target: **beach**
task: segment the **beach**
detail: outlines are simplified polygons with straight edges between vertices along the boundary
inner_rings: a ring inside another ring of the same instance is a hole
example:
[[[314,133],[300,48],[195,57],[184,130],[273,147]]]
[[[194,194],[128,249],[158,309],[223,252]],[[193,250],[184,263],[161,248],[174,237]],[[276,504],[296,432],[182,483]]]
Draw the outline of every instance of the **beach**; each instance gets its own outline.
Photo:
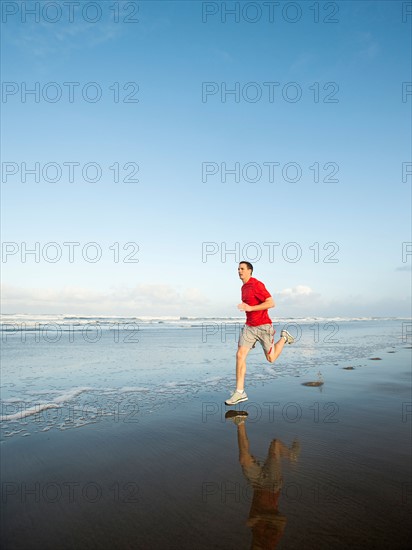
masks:
[[[2,549],[139,548],[274,548],[285,549],[408,548],[410,539],[411,483],[411,322],[405,319],[329,320],[287,320],[288,327],[298,337],[273,366],[265,363],[261,349],[252,350],[248,363],[247,389],[250,400],[232,408],[223,405],[233,386],[237,320],[216,320],[134,321],[133,329],[126,329],[124,319],[118,334],[106,326],[99,339],[95,324],[85,341],[81,323],[71,333],[66,324],[59,341],[57,329],[46,332],[26,324],[24,344],[21,331],[8,329],[8,339],[3,342],[2,381]],[[248,413],[244,416],[224,417],[229,409]],[[304,382],[318,382],[319,386],[307,387]]]

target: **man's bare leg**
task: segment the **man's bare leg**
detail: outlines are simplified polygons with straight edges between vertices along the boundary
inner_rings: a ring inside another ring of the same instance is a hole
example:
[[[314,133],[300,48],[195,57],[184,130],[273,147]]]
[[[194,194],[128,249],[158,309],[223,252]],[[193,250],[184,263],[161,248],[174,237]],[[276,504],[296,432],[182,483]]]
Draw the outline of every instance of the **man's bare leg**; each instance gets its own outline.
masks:
[[[275,343],[270,351],[270,353],[265,354],[268,361],[271,363],[275,362],[277,358],[278,358],[282,351],[286,342],[284,338],[282,336],[279,341]]]
[[[278,440],[273,440],[270,446],[269,451],[269,455],[275,456],[277,459],[281,457],[290,459],[292,462],[296,462],[300,453],[300,443],[295,439],[292,444],[290,448],[289,448],[280,441]]]
[[[238,425],[237,436],[238,436],[239,458],[240,464],[243,466],[248,466],[253,463],[253,459],[249,451],[249,442],[246,431],[246,427],[245,423],[241,423],[243,424]]]
[[[267,360],[272,364],[278,358],[282,351],[285,343],[292,344],[294,343],[295,339],[286,329],[282,329],[281,333],[281,337],[279,341],[273,344],[272,348],[271,348],[269,353],[265,353]]]
[[[246,371],[246,357],[250,350],[247,346],[238,346],[236,357],[236,389],[233,393],[231,397],[225,401],[226,406],[230,406],[235,405],[241,402],[248,400],[247,394],[244,390],[244,386]]]
[[[237,351],[236,358],[236,389],[240,391],[244,391],[244,386],[246,371],[246,358],[251,348],[244,346],[239,346]]]

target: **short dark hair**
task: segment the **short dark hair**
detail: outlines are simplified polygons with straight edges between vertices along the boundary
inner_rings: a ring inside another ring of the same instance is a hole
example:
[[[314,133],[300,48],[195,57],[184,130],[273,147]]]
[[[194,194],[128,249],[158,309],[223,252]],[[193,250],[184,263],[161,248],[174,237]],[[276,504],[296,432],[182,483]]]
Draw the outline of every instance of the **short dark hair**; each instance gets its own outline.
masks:
[[[240,260],[239,265],[243,263],[244,264],[246,265],[249,270],[253,273],[253,266],[250,262],[246,261],[241,261]]]

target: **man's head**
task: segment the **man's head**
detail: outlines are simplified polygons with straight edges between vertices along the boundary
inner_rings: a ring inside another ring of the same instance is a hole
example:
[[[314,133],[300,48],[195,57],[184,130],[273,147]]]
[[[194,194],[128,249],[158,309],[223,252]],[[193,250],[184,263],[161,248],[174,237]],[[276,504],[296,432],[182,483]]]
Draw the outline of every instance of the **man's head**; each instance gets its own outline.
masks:
[[[253,267],[251,263],[246,261],[242,261],[239,263],[238,270],[239,278],[241,279],[243,283],[245,283],[251,278],[253,271]]]

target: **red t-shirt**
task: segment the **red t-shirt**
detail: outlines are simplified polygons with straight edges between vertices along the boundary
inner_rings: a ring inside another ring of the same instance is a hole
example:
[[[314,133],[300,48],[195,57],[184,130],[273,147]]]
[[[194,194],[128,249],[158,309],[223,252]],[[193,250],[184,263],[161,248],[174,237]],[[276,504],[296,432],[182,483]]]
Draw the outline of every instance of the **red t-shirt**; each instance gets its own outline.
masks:
[[[271,296],[263,283],[252,277],[251,277],[247,283],[243,284],[241,291],[242,301],[251,306],[259,305],[264,302],[267,298]],[[268,314],[268,310],[262,310],[260,311],[256,311],[246,312],[246,325],[251,326],[257,326],[265,324],[271,324],[272,322]]]

